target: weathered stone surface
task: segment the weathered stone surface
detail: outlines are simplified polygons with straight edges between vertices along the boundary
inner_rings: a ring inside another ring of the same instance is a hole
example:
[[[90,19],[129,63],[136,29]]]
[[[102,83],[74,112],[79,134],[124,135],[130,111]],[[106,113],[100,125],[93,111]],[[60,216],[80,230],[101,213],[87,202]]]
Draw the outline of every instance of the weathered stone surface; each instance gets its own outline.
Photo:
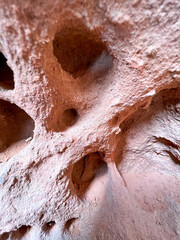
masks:
[[[151,1],[140,0],[126,1],[100,0],[80,1],[52,0],[46,1],[0,0],[0,149],[0,239],[56,240],[83,239],[114,240],[121,239],[125,240],[154,239],[161,240],[180,239],[180,109],[180,25],[179,16],[180,2],[177,0]]]

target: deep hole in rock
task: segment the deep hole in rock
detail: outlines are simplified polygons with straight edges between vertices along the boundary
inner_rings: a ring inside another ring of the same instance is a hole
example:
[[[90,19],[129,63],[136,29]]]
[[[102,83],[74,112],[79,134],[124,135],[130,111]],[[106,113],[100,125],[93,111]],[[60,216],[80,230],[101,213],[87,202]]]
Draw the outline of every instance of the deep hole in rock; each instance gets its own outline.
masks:
[[[81,197],[82,197],[89,187],[92,182],[94,178],[99,176],[107,171],[107,164],[103,161],[104,157],[104,153],[96,152],[89,154],[82,158],[81,160],[74,164],[72,172],[72,181],[76,190],[77,194]]]
[[[50,228],[55,225],[55,221],[51,221],[46,223],[47,227],[51,227]]]
[[[77,111],[75,109],[71,108],[72,109],[68,109],[64,110],[62,117],[63,125],[66,127],[72,126],[77,120],[79,116]]]
[[[13,72],[7,64],[7,60],[1,52],[0,55],[0,87],[2,87],[2,88],[11,90],[14,89],[14,79]]]
[[[28,139],[30,140],[33,136],[34,125],[34,121],[32,119],[26,112],[15,105],[3,100],[0,100],[0,134],[1,132],[0,139],[0,162],[2,162],[8,160],[8,159],[16,154],[25,147],[28,143]]]
[[[99,57],[104,53],[107,53],[104,55],[108,55],[105,45],[98,37],[86,28],[78,29],[80,28],[72,28],[65,27],[61,31],[56,33],[53,42],[53,52],[59,63],[60,63],[63,70],[71,74],[74,78],[81,77],[85,74],[87,70],[96,60]]]

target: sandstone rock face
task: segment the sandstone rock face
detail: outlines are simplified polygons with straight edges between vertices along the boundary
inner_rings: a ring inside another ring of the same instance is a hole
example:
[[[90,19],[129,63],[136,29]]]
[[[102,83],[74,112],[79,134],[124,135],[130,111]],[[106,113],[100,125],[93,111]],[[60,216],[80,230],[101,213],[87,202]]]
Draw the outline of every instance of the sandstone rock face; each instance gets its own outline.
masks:
[[[141,240],[163,240],[180,240],[180,83],[180,10],[180,2],[176,0],[134,0],[130,1],[98,0],[81,1],[77,0],[66,0],[32,1],[20,0],[12,1],[0,0],[0,239],[55,240]]]

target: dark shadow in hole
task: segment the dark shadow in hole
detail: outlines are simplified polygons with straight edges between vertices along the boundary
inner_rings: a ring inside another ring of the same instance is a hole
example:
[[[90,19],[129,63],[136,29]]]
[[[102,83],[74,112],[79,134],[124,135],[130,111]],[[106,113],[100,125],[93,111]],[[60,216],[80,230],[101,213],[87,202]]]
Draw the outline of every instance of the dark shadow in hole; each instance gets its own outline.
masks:
[[[62,115],[62,121],[64,126],[69,127],[75,124],[79,117],[78,113],[75,109],[71,108],[72,109],[68,109],[64,110],[64,111]]]
[[[72,172],[72,182],[74,186],[79,197],[83,197],[83,196],[89,187],[95,177],[99,177],[106,172],[107,172],[107,164],[103,161],[104,157],[104,153],[96,152],[89,154],[82,158],[81,160],[74,164]]]
[[[46,232],[49,232],[54,226],[56,224],[55,221],[51,221],[47,222],[47,223],[43,225],[42,230]]]
[[[20,228],[14,231],[7,233],[7,232],[5,233],[0,236],[0,240],[15,239],[20,239],[25,236],[25,235],[31,228],[31,226],[22,225]]]
[[[61,31],[56,33],[53,42],[53,52],[59,63],[60,63],[63,70],[71,74],[74,78],[81,77],[85,74],[88,68],[93,65],[97,58],[104,55],[101,60],[104,59],[103,63],[100,62],[101,65],[106,64],[103,68],[107,67],[108,61],[107,55],[110,56],[107,51],[105,45],[95,34],[85,27],[84,26],[80,28],[68,27],[64,27]]]
[[[15,105],[3,100],[0,100],[0,134],[1,132],[0,139],[0,153],[13,144],[16,144],[16,150],[14,149],[15,152],[24,148],[27,144],[25,140],[31,137],[33,137],[34,123],[32,119],[26,112]],[[2,160],[2,156],[0,159]]]
[[[1,52],[0,55],[0,87],[4,88],[5,89],[10,90],[14,89],[14,79],[13,72],[7,64],[7,60]]]
[[[21,235],[22,236],[23,236],[30,230],[31,226],[28,226],[24,225],[19,228],[19,232]]]
[[[9,233],[6,232],[1,235],[0,236],[0,240],[8,240],[9,237]]]
[[[62,114],[59,118],[57,122],[57,125],[55,129],[54,130],[55,132],[59,132],[64,131],[75,124],[79,118],[79,115],[75,108],[71,108],[69,109],[65,109]]]

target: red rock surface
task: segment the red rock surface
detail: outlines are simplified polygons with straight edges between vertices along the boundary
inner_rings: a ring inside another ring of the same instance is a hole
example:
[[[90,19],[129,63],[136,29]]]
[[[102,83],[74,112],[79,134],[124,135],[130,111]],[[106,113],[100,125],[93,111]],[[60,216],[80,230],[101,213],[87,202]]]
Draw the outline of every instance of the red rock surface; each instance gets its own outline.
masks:
[[[0,0],[0,239],[55,240],[141,240],[180,240],[180,78],[180,4],[178,0],[147,1],[143,0],[121,1],[106,0],[70,1],[51,0],[47,1]]]

